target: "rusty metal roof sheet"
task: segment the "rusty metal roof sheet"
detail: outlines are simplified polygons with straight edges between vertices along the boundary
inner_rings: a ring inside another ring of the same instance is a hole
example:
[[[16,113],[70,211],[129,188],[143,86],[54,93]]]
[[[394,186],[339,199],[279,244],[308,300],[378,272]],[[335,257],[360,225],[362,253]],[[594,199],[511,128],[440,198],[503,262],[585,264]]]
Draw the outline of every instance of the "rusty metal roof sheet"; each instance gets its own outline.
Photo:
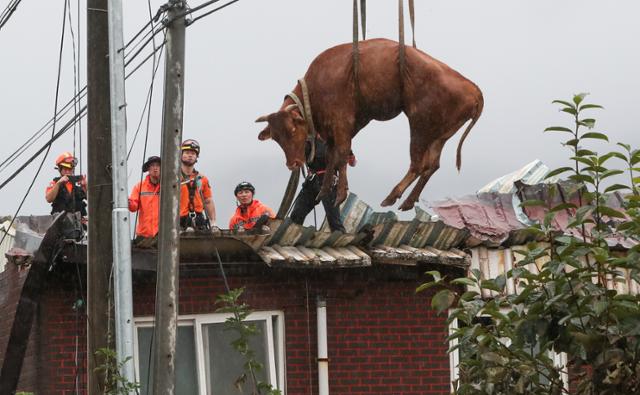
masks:
[[[448,199],[431,203],[432,208],[446,225],[459,229],[467,229],[469,237],[465,244],[471,247],[477,245],[499,246],[508,241],[526,241],[530,236],[526,230],[528,226],[520,221],[515,209],[512,194],[490,193],[483,193],[476,196],[471,195],[455,199]]]

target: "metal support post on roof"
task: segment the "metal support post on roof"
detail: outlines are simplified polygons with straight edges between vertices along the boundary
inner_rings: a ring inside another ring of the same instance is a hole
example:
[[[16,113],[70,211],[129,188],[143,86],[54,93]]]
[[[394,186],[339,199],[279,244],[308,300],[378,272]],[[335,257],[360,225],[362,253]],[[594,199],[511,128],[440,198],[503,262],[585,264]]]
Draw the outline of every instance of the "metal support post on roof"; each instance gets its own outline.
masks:
[[[164,107],[162,131],[160,213],[158,241],[158,265],[156,286],[155,331],[153,342],[153,389],[151,393],[158,395],[171,395],[175,393],[175,349],[176,345],[179,285],[179,236],[178,232],[180,191],[180,146],[182,138],[184,93],[185,34],[186,28],[184,16],[172,20],[179,14],[184,15],[185,4],[182,0],[171,0],[167,17],[170,22],[167,30],[166,41]]]
[[[109,37],[109,67],[111,102],[112,147],[113,167],[113,202],[112,219],[113,233],[114,275],[114,294],[116,341],[116,354],[121,376],[129,383],[135,382],[133,359],[133,318],[132,283],[131,244],[128,203],[127,159],[125,84],[122,0],[109,0],[108,5]]]
[[[112,268],[112,233],[111,214],[112,202],[110,100],[108,54],[108,0],[87,0],[87,103],[88,210],[90,218],[88,225],[87,288],[87,381],[89,394],[103,393],[104,373],[95,369],[106,362],[100,355],[96,355],[96,351],[105,348],[114,348],[108,334],[113,332],[113,320],[109,320],[110,312],[110,276]]]

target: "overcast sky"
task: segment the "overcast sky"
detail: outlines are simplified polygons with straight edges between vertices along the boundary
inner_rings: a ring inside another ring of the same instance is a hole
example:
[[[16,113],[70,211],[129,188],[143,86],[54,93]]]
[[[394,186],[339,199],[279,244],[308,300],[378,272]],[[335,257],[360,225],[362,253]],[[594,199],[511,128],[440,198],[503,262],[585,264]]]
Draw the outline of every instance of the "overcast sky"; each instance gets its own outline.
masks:
[[[481,87],[485,101],[484,113],[464,143],[461,173],[455,171],[455,150],[462,131],[449,140],[443,151],[440,170],[434,175],[422,194],[422,200],[433,200],[472,193],[491,180],[519,168],[537,158],[553,167],[562,165],[567,156],[558,135],[542,134],[544,127],[570,122],[550,101],[557,98],[569,99],[573,93],[590,92],[589,101],[604,105],[607,110],[594,114],[598,120],[596,130],[607,132],[612,140],[640,146],[636,117],[640,106],[640,58],[638,49],[640,2],[629,0],[610,2],[590,0],[490,0],[417,0],[416,5],[416,39],[419,48],[458,71]],[[263,126],[253,123],[258,116],[275,111],[314,58],[325,49],[351,40],[351,0],[242,0],[195,23],[187,29],[184,137],[199,139],[203,150],[197,168],[211,179],[220,225],[225,226],[235,207],[233,187],[244,179],[255,184],[258,199],[277,209],[289,175],[281,148],[273,141],[259,142],[256,136]],[[0,30],[1,72],[0,106],[2,118],[0,160],[4,160],[53,115],[59,43],[64,1],[23,0],[12,19]],[[408,170],[409,128],[403,113],[391,122],[373,122],[355,137],[352,147],[359,161],[357,167],[349,170],[350,189],[375,208]],[[50,209],[44,198],[44,187],[57,173],[53,168],[56,155],[74,146],[71,132],[55,143],[21,214],[46,214]],[[397,1],[368,1],[367,36],[397,39]],[[140,117],[151,78],[150,66],[139,70],[127,83],[129,137],[130,145]],[[13,214],[38,168],[36,162],[0,192],[0,214]],[[160,153],[162,76],[157,78],[147,156]],[[147,1],[125,1],[125,41],[148,21]],[[73,93],[73,61],[68,30],[62,68],[61,104],[69,100]],[[139,180],[144,133],[142,129],[129,162],[130,186]],[[76,24],[77,2],[71,3],[76,39],[85,40],[86,25],[78,33]],[[85,82],[86,64],[82,47],[80,75]],[[12,173],[15,166],[0,172],[1,181]],[[163,2],[152,0],[151,5],[154,13]],[[86,13],[84,0],[80,2],[82,19]],[[2,10],[10,0],[0,0]],[[193,0],[192,7],[202,4]]]

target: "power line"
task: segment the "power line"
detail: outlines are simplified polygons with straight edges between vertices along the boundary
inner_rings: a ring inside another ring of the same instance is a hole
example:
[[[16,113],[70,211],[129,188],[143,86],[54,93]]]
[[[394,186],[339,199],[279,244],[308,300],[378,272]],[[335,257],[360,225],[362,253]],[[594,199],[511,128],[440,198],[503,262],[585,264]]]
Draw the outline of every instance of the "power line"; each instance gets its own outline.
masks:
[[[54,108],[54,119],[52,127],[52,134],[51,138],[53,139],[56,125],[56,115],[58,111],[58,101],[59,97],[62,63],[62,57],[64,45],[67,11],[67,0],[65,0],[64,3],[62,31],[60,41],[58,65],[57,77],[55,93]],[[24,196],[11,220],[11,221],[7,229],[10,229],[13,224],[32,188],[45,162],[51,147],[51,141],[47,146],[45,154]],[[9,232],[7,231],[0,241],[0,246]]]
[[[0,29],[5,25],[17,8],[17,7],[21,1],[22,0],[12,0],[7,6],[0,16]]]
[[[86,105],[77,113],[71,119],[60,132],[55,133],[55,124],[58,119],[66,114],[77,105],[80,106],[81,100],[86,97],[86,86],[77,94],[42,127],[5,160],[0,165],[0,173],[4,170],[29,148],[49,129],[53,127],[51,139],[22,166],[0,185],[0,190],[8,183],[16,177],[30,163],[47,148],[47,155],[51,144],[84,116],[83,112],[86,110]],[[125,48],[131,45],[135,48],[139,45],[143,45],[133,55],[129,54],[130,57],[125,64],[125,67],[141,54],[142,50],[152,42],[155,44],[154,37],[160,32],[165,30],[165,27],[157,29],[153,26],[153,21],[149,20],[144,26],[125,46]],[[126,75],[126,80],[138,70],[152,57],[163,48],[166,42],[164,41],[158,46],[137,65],[130,73]],[[192,20],[191,24],[240,0],[233,0],[225,4],[201,15]],[[190,13],[203,9],[221,0],[211,0],[187,11]],[[135,41],[146,28],[151,25],[153,33],[148,33],[141,38],[139,43],[134,45]],[[164,20],[163,23],[166,26],[172,20]],[[56,96],[56,109],[57,107],[57,98]]]
[[[240,0],[233,0],[223,5],[205,13],[195,18],[189,22],[189,26],[190,25],[194,23],[198,20],[203,18],[209,15],[227,7],[239,1]]]

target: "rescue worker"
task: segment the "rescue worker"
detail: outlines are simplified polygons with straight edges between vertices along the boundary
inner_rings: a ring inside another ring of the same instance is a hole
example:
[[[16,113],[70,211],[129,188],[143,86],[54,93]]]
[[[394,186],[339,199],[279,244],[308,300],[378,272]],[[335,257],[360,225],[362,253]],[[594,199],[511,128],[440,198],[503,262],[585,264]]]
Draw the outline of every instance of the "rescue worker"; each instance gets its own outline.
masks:
[[[302,225],[309,212],[319,203],[316,199],[320,191],[326,173],[327,161],[327,150],[326,143],[318,137],[315,142],[315,154],[313,160],[307,163],[308,174],[296,199],[290,217],[293,222]],[[335,206],[336,190],[336,180],[334,180],[330,193],[323,197],[321,201],[325,210],[327,220],[331,231],[337,231],[346,232],[340,216],[340,208]],[[305,146],[305,157],[308,158],[311,152],[311,144],[308,140]],[[348,164],[353,167],[356,163],[356,159],[351,151],[348,160]],[[335,178],[335,174],[327,176]]]
[[[180,204],[180,225],[182,230],[208,230],[217,231],[216,220],[216,212],[214,202],[212,198],[212,190],[208,179],[194,168],[200,153],[200,145],[196,140],[188,139],[181,144],[181,181]]]
[[[45,197],[47,202],[52,204],[51,214],[61,212],[74,213],[79,212],[85,224],[87,213],[86,206],[86,178],[82,175],[74,175],[74,171],[77,164],[77,159],[69,152],[64,152],[55,160],[56,168],[59,172],[60,176],[53,179],[46,189]]]
[[[235,212],[229,222],[229,229],[239,232],[243,232],[246,230],[250,230],[256,227],[256,230],[260,231],[262,226],[265,225],[269,218],[275,218],[275,212],[270,208],[254,198],[255,190],[254,186],[248,182],[241,182],[235,187],[234,192],[238,204]]]
[[[136,238],[154,238],[158,233],[159,215],[160,185],[160,180],[161,158],[157,156],[150,156],[145,162],[142,167],[143,173],[148,172],[146,177],[135,185],[128,200],[128,205],[131,212],[138,212],[138,222],[136,228]]]

